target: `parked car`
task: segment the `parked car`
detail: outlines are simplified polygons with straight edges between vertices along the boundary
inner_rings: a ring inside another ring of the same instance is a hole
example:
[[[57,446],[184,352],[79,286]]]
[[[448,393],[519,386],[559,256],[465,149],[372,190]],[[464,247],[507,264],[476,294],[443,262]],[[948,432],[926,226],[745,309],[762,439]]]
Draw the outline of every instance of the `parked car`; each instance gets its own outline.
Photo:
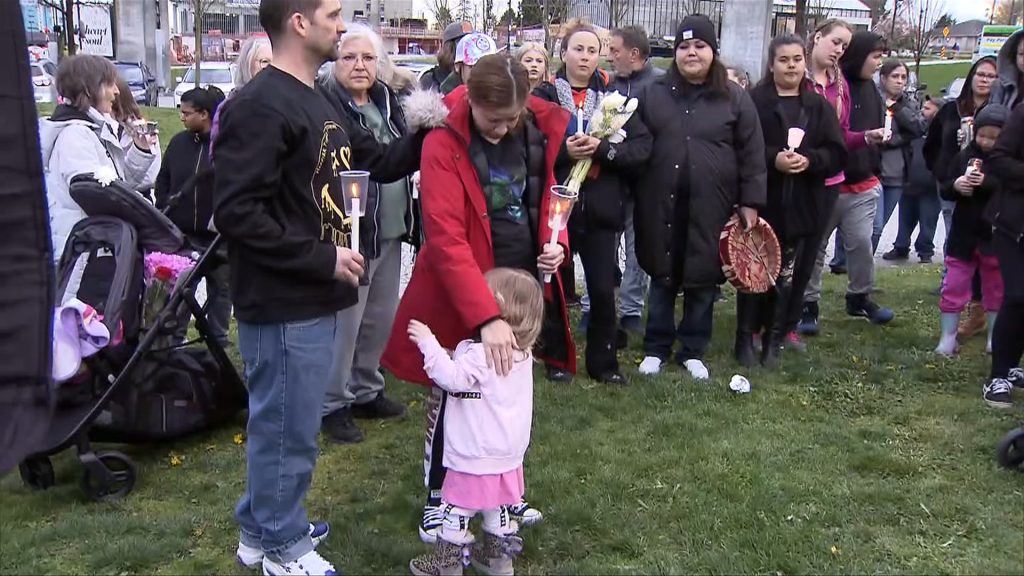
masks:
[[[421,76],[427,71],[433,68],[434,65],[421,59],[405,59],[400,56],[393,59],[395,66],[402,68],[412,73],[416,78],[418,83]]]
[[[43,59],[30,63],[31,69],[34,92],[34,98],[37,103],[56,103],[58,99],[55,77],[56,77],[56,65],[50,60]]]
[[[119,61],[114,63],[119,74],[130,87],[134,99],[140,106],[156,106],[158,98],[158,89],[155,76],[143,62],[123,62]]]
[[[234,64],[226,62],[203,62],[200,66],[200,82],[203,87],[213,85],[223,91],[226,96],[234,87],[233,78]],[[196,87],[195,80],[195,66],[189,68],[183,77],[176,78],[177,85],[174,91],[174,102],[176,107],[180,107],[181,97],[185,92]]]

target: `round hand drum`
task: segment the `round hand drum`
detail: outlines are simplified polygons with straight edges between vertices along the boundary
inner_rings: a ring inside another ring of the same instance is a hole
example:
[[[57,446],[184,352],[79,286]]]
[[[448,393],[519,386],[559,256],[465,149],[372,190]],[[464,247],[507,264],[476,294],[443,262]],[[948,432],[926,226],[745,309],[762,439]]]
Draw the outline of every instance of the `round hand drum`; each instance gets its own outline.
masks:
[[[720,236],[719,247],[723,272],[727,280],[740,291],[752,293],[765,293],[774,286],[781,269],[781,248],[775,233],[769,224],[761,218],[748,230],[744,230],[738,215],[733,215],[727,223]]]

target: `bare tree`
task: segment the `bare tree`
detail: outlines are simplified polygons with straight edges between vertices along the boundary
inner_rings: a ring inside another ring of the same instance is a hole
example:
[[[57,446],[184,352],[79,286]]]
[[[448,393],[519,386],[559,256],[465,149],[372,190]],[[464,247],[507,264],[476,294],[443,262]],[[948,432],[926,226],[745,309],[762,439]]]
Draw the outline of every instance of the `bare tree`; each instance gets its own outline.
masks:
[[[64,25],[60,33],[60,40],[69,55],[73,55],[77,53],[77,43],[75,37],[76,22],[75,15],[75,0],[41,0],[42,5],[59,11],[63,17]]]
[[[609,28],[615,28],[620,26],[629,14],[633,6],[633,0],[603,0],[604,3],[608,10],[609,16]]]
[[[991,18],[992,23],[999,24],[1013,25],[1018,23],[1021,18],[1021,12],[1024,11],[1024,1],[1014,0],[997,0],[994,12]]]
[[[452,23],[454,20],[452,9],[449,0],[427,0],[427,10],[441,29]]]
[[[914,55],[915,67],[915,73],[919,74],[922,55],[937,34],[936,27],[938,21],[945,11],[944,0],[904,0],[905,18],[909,26],[909,40],[910,48]]]
[[[795,7],[795,22],[794,33],[799,37],[804,38],[807,36],[808,30],[816,26],[818,22],[828,18],[829,13],[833,8],[834,4],[833,0],[796,0]]]

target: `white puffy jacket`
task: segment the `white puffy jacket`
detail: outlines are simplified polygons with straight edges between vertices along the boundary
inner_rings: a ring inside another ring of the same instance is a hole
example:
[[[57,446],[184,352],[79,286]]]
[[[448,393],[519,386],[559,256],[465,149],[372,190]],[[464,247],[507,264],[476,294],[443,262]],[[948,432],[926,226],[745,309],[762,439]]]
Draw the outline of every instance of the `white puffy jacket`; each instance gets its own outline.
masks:
[[[128,187],[136,189],[144,184],[155,156],[134,146],[124,149],[104,118],[97,110],[91,108],[87,114],[63,104],[57,108],[52,116],[39,121],[40,139],[48,202],[52,243],[55,261],[59,260],[70,232],[74,225],[87,216],[70,196],[69,186],[73,177],[83,174],[92,174],[103,167],[112,168]]]

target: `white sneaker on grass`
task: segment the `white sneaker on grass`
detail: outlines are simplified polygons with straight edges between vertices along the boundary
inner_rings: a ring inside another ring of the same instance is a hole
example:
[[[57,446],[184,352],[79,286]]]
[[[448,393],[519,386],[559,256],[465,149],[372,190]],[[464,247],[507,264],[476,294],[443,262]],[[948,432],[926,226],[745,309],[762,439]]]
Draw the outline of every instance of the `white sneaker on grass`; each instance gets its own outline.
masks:
[[[646,356],[639,366],[639,370],[640,374],[648,376],[656,375],[660,373],[662,365],[662,360],[659,358],[651,356]]]
[[[709,379],[709,373],[708,369],[702,361],[697,359],[691,359],[684,362],[685,367],[693,378],[699,381]]]
[[[339,574],[331,563],[327,561],[314,550],[295,560],[283,564],[275,562],[265,557],[263,561],[262,569],[264,576],[335,576]]]
[[[432,545],[436,543],[438,534],[443,523],[444,515],[444,503],[437,505],[425,504],[421,523],[418,529],[421,540],[423,543]]]
[[[260,564],[264,558],[264,554],[263,550],[257,547],[251,547],[239,542],[236,552],[236,559],[239,564],[247,568],[254,568]],[[328,523],[325,522],[309,523],[309,532],[314,548],[318,546],[328,536],[330,528]]]
[[[533,507],[523,498],[519,503],[509,507],[509,512],[513,519],[517,522],[520,527],[526,527],[538,524],[543,521],[543,515],[541,511]]]

